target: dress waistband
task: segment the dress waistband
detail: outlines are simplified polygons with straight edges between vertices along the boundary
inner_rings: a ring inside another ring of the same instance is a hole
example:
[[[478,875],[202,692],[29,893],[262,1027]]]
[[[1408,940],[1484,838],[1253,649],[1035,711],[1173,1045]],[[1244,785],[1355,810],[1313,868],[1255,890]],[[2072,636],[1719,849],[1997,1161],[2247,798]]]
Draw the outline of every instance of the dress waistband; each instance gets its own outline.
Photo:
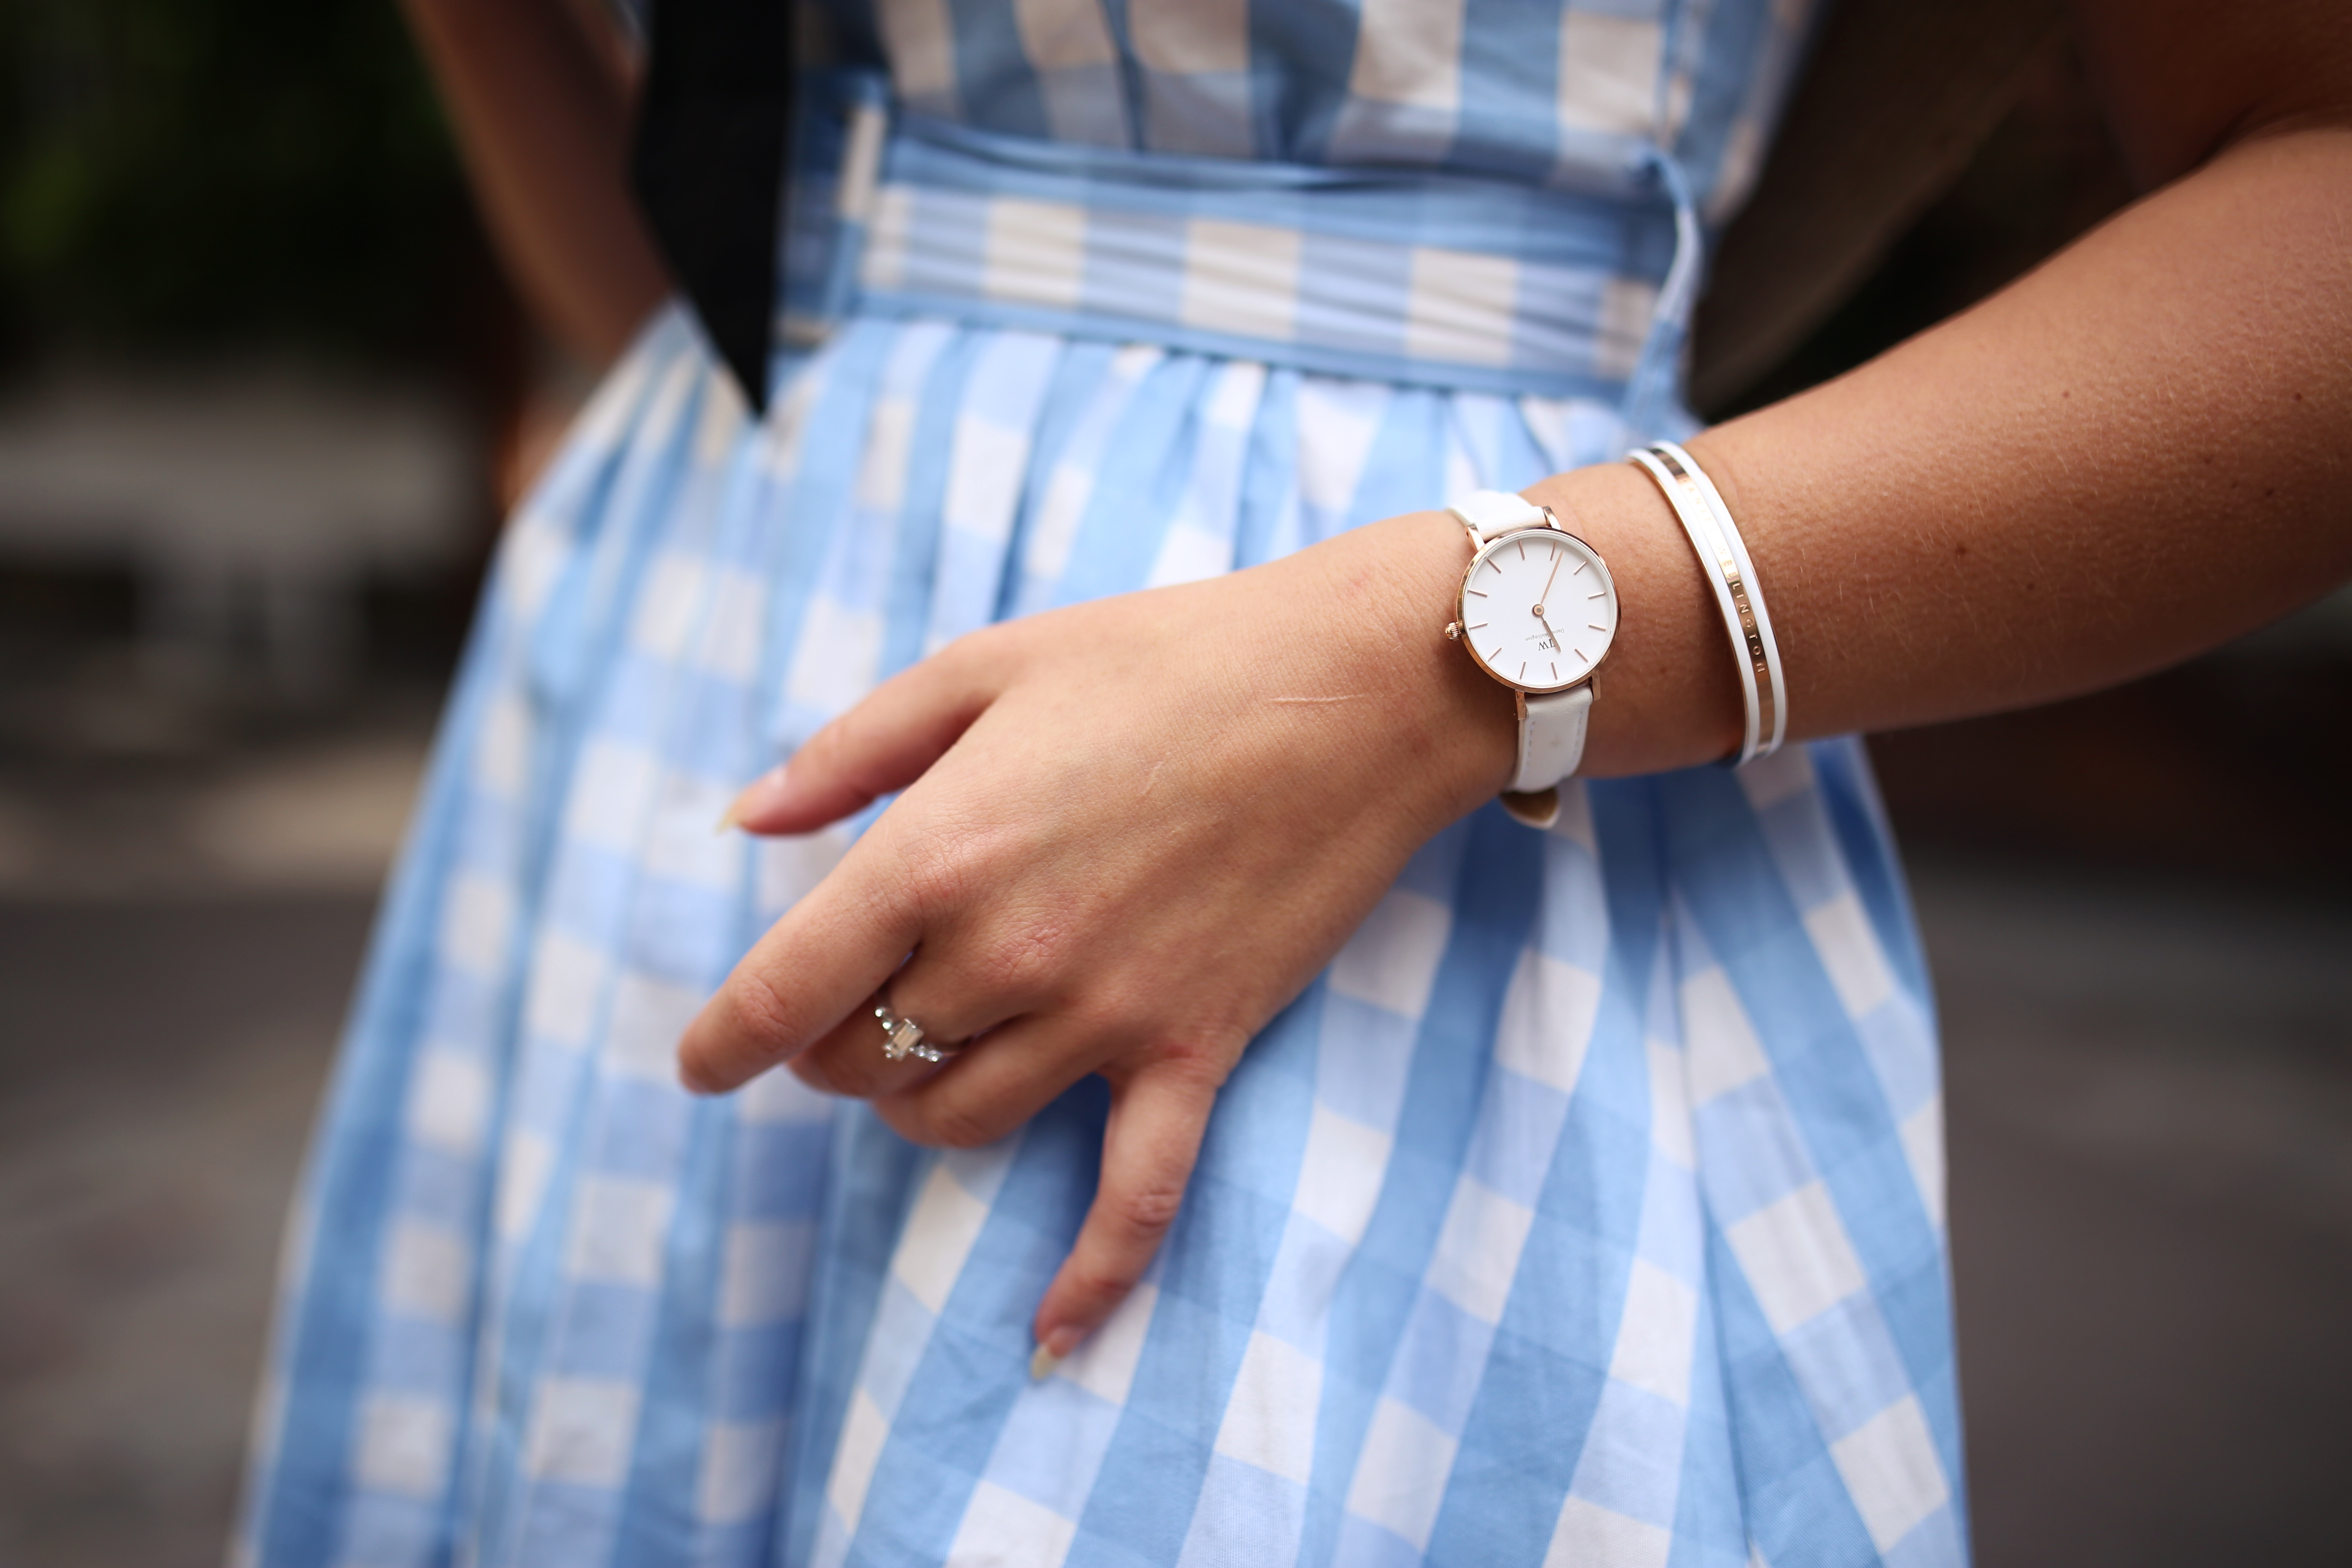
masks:
[[[891,117],[878,83],[850,83],[830,147],[804,141],[778,331],[788,343],[814,343],[844,313],[929,315],[1119,342],[1141,341],[1339,374],[1512,395],[1580,395],[1629,404],[1672,393],[1699,251],[1696,222],[1677,169],[1662,153],[1629,177],[1625,194],[1589,194],[1450,174],[1181,157],[999,135],[919,115]]]

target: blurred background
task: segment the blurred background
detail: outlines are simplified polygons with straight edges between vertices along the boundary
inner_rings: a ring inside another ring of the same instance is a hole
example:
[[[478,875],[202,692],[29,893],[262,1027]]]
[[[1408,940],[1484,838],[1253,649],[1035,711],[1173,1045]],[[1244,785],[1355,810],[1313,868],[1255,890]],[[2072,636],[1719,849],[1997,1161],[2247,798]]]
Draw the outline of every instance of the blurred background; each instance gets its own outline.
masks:
[[[391,0],[11,0],[0,9],[0,1565],[154,1568],[216,1562],[231,1510],[282,1206],[495,526],[588,380],[536,336],[499,274]],[[2166,676],[2054,708],[1874,740],[1937,970],[1947,1031],[1953,1237],[1978,1543],[1984,1565],[2350,1563],[2352,1238],[2352,602],[2343,595]],[[1832,375],[2025,270],[2131,195],[2063,37],[2041,54],[1999,128],[1844,308],[1736,408]]]

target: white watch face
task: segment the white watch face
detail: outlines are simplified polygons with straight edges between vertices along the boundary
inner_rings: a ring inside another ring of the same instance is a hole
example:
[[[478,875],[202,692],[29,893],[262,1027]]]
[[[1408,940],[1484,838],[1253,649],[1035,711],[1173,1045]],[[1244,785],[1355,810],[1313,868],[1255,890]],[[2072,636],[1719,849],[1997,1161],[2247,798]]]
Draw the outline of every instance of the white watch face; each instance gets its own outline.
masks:
[[[1461,637],[1479,664],[1505,683],[1533,692],[1558,690],[1587,679],[1610,649],[1618,624],[1618,603],[1613,583],[1598,554],[1580,539],[1557,530],[1538,529],[1506,534],[1480,549],[1465,578],[1461,599]]]

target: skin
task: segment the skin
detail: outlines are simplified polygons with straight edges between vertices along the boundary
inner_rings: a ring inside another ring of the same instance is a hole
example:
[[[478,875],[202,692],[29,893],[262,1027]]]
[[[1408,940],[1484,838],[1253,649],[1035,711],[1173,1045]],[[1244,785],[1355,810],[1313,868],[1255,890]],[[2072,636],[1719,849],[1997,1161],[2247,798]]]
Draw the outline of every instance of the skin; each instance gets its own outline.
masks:
[[[1096,1204],[1035,1316],[1042,1366],[1073,1348],[1132,1289],[1178,1210],[1215,1095],[1249,1038],[1322,967],[1420,845],[1497,790],[1513,757],[1512,700],[1441,635],[1469,547],[1443,513],[1413,513],[1213,582],[1127,595],[988,628],[890,679],[740,798],[729,819],[757,834],[806,833],[903,789],[832,874],[751,951],[680,1042],[683,1081],[719,1093],[782,1064],[819,1088],[864,1098],[909,1139],[958,1147],[995,1141],[1087,1072],[1108,1079],[1113,1099]],[[2200,652],[2308,600],[2351,574],[2352,287],[2352,34],[2334,0],[2221,8],[2174,0],[2081,5],[2077,23],[2128,156],[2153,193],[2005,291],[1848,375],[1689,442],[1741,523],[1780,636],[1794,739],[1911,725],[2048,700],[2118,681]],[[1605,556],[1626,610],[1592,709],[1585,774],[1635,774],[1712,761],[1733,748],[1740,715],[1733,664],[1705,579],[1662,497],[1638,470],[1619,463],[1561,474],[1528,489]],[[887,983],[890,1002],[940,1039],[987,1037],[942,1067],[886,1063],[868,1006]]]
[[[403,0],[404,10],[440,90],[480,207],[503,260],[539,323],[586,364],[605,364],[619,354],[669,289],[669,282],[626,187],[625,161],[635,87],[635,67],[594,0]]]

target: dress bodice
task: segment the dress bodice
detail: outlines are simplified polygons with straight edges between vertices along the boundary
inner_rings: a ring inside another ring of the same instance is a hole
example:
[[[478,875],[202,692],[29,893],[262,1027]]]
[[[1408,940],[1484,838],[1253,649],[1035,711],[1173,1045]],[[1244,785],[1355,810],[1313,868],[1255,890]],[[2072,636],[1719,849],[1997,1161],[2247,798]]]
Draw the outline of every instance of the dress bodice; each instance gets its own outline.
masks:
[[[1571,185],[1607,181],[1657,145],[1674,153],[1709,218],[1724,216],[1749,188],[1811,20],[1813,0],[1288,0],[1252,5],[1245,0],[824,0],[825,47],[844,62],[887,65],[904,107],[1001,133],[1137,150],[1319,164],[1405,164]]]

